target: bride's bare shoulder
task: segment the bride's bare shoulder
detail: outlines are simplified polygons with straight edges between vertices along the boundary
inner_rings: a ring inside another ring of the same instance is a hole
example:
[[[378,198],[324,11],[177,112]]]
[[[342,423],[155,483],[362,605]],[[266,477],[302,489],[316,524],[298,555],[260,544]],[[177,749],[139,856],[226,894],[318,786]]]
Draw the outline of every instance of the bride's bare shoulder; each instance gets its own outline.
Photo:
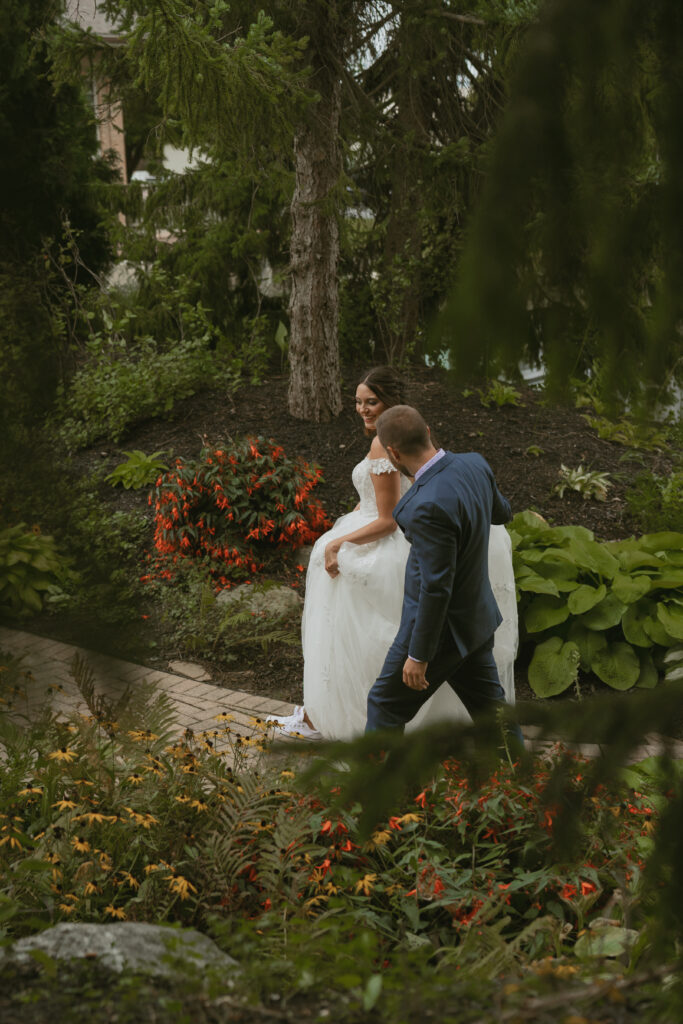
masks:
[[[372,441],[369,454],[369,459],[375,459],[388,458],[387,453],[376,434]]]

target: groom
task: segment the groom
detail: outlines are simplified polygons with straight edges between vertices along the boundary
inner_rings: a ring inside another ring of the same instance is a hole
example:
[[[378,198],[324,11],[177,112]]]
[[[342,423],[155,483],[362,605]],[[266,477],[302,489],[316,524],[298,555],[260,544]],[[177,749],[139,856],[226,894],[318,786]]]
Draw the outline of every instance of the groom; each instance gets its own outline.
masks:
[[[494,632],[502,620],[488,577],[489,525],[506,523],[511,517],[510,505],[500,493],[491,470],[484,458],[475,453],[454,454],[434,447],[427,425],[415,408],[399,404],[384,411],[376,422],[377,435],[395,468],[415,481],[394,509],[394,518],[412,546],[407,564],[401,623],[382,669],[368,696],[366,731],[403,728],[442,683],[447,681],[462,701],[472,718],[494,710],[506,700],[492,653]],[[515,726],[512,731],[521,744],[521,734]]]

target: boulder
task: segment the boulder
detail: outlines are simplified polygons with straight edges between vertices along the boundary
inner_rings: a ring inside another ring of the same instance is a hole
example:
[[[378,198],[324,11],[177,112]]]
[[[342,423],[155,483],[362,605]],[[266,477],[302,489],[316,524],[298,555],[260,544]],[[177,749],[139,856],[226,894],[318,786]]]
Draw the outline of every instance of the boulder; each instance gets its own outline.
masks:
[[[217,602],[222,605],[229,606],[238,602],[243,605],[246,610],[269,617],[281,617],[292,614],[300,610],[303,604],[303,599],[293,588],[285,585],[274,585],[265,587],[243,584],[234,588],[221,591],[217,597]]]
[[[34,935],[19,939],[0,952],[0,964],[9,962],[21,966],[37,962],[34,951],[57,960],[84,960],[96,962],[109,970],[120,973],[126,970],[148,975],[172,977],[182,971],[193,974],[211,967],[233,972],[240,967],[235,960],[220,950],[212,940],[194,929],[183,929],[137,922],[95,923],[63,922]]]

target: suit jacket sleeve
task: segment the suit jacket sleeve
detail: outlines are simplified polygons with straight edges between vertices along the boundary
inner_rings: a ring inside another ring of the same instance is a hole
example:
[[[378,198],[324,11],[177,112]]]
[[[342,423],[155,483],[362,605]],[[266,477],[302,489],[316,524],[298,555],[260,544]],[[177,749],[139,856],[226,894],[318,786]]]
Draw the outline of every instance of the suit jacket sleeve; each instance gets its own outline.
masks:
[[[418,661],[431,661],[436,654],[452,594],[455,575],[459,540],[456,525],[451,521],[434,505],[421,508],[410,524],[410,538],[413,555],[419,567],[420,577],[420,587],[415,618],[409,648],[409,656]]]
[[[507,500],[501,493],[498,488],[492,472],[489,467],[490,478],[493,496],[491,523],[495,525],[500,525],[509,522],[512,518],[511,506]]]

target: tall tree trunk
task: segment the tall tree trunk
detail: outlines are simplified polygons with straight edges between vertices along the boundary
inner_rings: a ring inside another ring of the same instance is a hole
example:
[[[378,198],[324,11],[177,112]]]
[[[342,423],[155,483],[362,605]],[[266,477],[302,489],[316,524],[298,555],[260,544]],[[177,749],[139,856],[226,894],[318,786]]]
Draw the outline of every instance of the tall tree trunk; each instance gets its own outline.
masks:
[[[290,413],[297,418],[317,422],[326,422],[338,415],[342,408],[338,342],[338,279],[339,237],[335,193],[341,174],[341,153],[338,140],[342,85],[329,68],[319,67],[313,83],[321,98],[295,137],[295,187],[292,203],[290,330],[289,352],[290,372],[288,404]]]

